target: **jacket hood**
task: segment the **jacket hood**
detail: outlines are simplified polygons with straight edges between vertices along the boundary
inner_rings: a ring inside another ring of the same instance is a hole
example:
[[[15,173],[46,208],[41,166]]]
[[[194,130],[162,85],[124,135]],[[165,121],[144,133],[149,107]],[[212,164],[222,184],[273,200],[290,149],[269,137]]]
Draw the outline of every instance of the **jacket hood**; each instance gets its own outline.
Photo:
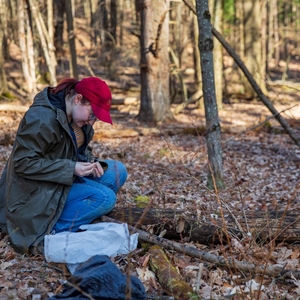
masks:
[[[55,110],[57,109],[55,108],[61,109],[66,115],[66,107],[64,95],[64,91],[60,91],[59,93],[55,94],[49,93],[49,89],[45,87],[45,89],[38,93],[34,98],[34,100],[31,106],[31,107],[40,106],[44,106],[49,107]]]

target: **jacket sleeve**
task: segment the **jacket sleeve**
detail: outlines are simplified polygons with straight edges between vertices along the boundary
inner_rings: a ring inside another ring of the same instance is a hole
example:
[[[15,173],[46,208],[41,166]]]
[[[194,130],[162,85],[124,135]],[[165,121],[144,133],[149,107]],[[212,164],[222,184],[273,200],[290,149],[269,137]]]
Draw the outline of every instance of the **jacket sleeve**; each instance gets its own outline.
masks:
[[[72,160],[72,155],[74,148],[71,138],[56,119],[56,114],[48,109],[30,109],[25,115],[19,127],[12,155],[14,170],[16,174],[25,178],[38,181],[48,181],[69,185],[73,184],[75,164],[76,162]]]

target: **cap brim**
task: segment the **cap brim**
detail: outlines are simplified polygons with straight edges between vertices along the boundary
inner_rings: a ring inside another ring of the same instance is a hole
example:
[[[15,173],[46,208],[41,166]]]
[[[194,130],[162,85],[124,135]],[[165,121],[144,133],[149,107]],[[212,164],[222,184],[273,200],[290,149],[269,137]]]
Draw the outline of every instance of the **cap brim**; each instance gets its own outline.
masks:
[[[98,119],[104,122],[109,123],[112,125],[113,123],[111,118],[110,113],[109,111],[100,107],[96,105],[92,102],[91,103],[91,104],[93,112]]]

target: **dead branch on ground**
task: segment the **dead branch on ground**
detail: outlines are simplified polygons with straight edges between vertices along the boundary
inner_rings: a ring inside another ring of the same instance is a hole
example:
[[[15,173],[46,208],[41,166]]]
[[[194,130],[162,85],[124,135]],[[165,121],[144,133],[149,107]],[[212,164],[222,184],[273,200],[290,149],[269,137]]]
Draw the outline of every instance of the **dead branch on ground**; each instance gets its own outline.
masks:
[[[266,275],[273,278],[279,278],[300,279],[300,271],[296,270],[286,270],[280,265],[273,265],[267,264],[261,265],[257,265],[253,263],[243,261],[243,262],[237,260],[233,258],[226,258],[222,256],[218,256],[191,246],[183,244],[163,238],[157,236],[129,225],[128,227],[132,233],[138,233],[139,237],[139,240],[151,243],[162,247],[168,250],[175,251],[189,256],[198,258],[221,267],[227,268],[232,270],[246,273],[255,274]],[[102,216],[102,220],[107,222],[111,222],[120,223],[116,220],[106,216]]]

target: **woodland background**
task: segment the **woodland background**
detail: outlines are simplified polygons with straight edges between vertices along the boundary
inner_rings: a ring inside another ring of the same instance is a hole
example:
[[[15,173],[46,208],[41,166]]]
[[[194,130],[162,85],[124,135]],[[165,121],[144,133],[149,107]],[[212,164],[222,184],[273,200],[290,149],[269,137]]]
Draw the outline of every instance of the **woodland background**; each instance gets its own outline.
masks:
[[[116,211],[109,217],[124,221],[139,228],[215,256],[211,261],[163,246],[167,257],[159,256],[161,269],[165,266],[166,273],[156,270],[152,245],[141,241],[137,250],[130,255],[112,258],[122,271],[138,276],[144,284],[149,295],[170,295],[176,299],[190,299],[191,295],[182,294],[174,286],[170,289],[166,283],[171,275],[180,278],[195,294],[192,299],[294,299],[300,296],[298,237],[299,233],[299,148],[262,103],[234,60],[214,37],[213,63],[215,99],[217,103],[221,133],[223,189],[207,189],[208,177],[207,125],[203,101],[201,68],[198,41],[199,34],[197,18],[192,8],[200,7],[200,2],[156,0],[149,1],[115,0],[84,1],[0,0],[0,7],[0,88],[0,170],[2,171],[10,153],[19,122],[37,92],[46,86],[55,84],[64,77],[100,76],[112,88],[113,100],[112,114],[115,126],[96,123],[93,147],[97,156],[122,160],[128,168],[129,178],[119,195]],[[295,134],[299,137],[299,99],[300,55],[299,50],[300,2],[291,0],[217,0],[208,2],[212,23],[244,63],[265,95],[286,120]],[[59,293],[70,276],[65,266],[45,262],[43,256],[20,256],[10,247],[9,238],[3,232],[0,244],[0,299],[45,299],[55,293]],[[238,262],[263,266],[263,271],[253,268],[242,269]],[[220,263],[219,257],[236,260],[233,265]],[[288,277],[274,271],[275,267],[290,271]]]

